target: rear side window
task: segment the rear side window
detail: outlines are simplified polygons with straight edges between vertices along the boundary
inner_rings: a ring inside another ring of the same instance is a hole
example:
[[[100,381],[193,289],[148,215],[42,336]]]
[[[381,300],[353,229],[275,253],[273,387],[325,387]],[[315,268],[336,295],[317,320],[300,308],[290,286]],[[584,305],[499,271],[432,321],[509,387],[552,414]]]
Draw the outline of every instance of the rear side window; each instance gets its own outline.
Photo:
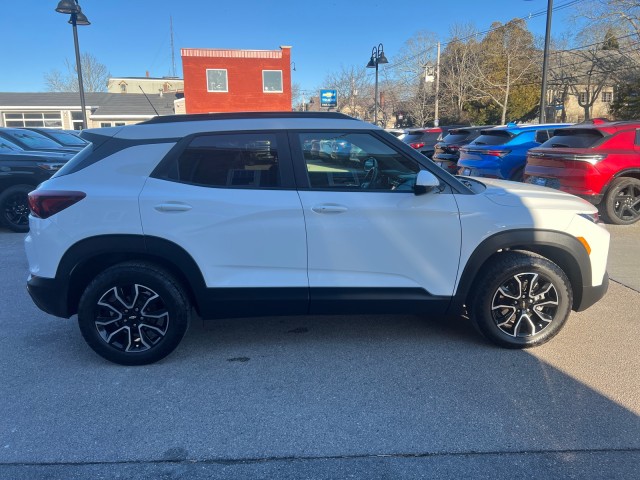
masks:
[[[475,145],[501,145],[505,144],[511,140],[515,136],[509,132],[505,130],[496,130],[494,131],[483,131],[481,135],[472,143]]]
[[[403,142],[408,143],[413,143],[421,140],[422,136],[423,136],[423,132],[408,132],[403,138]]]
[[[535,141],[538,143],[543,143],[550,139],[553,135],[553,130],[537,130],[535,134]]]
[[[223,134],[196,136],[178,158],[174,168],[169,173],[169,178],[179,181],[198,185],[214,187],[247,188],[271,188],[281,186],[278,164],[277,145],[276,136],[272,134],[260,133],[248,133],[244,134]]]
[[[453,130],[442,140],[447,143],[454,143],[467,141],[475,136],[474,135],[473,132],[468,130]]]
[[[562,129],[556,131],[553,137],[541,145],[541,147],[552,148],[589,148],[594,146],[604,138],[604,135],[596,129]]]

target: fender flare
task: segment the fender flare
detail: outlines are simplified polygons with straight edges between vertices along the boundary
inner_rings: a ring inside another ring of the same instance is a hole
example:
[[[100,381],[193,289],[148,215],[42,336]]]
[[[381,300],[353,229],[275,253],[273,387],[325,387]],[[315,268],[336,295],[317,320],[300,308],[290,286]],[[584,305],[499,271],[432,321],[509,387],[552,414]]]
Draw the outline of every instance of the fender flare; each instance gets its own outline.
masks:
[[[527,251],[539,254],[556,263],[565,273],[571,282],[574,299],[573,303],[574,307],[581,304],[582,299],[583,287],[591,285],[592,281],[591,263],[587,252],[583,245],[574,237],[566,233],[549,230],[520,229],[496,233],[485,239],[474,251],[465,265],[459,280],[450,309],[461,309],[468,299],[478,275],[482,270],[487,261],[500,250],[518,250]]]

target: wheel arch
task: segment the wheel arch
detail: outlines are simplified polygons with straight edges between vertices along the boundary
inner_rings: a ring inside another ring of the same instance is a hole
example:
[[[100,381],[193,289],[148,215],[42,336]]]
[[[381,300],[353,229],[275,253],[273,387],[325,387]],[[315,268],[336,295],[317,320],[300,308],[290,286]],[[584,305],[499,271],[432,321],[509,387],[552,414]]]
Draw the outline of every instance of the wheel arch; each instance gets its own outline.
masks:
[[[565,273],[569,279],[573,293],[573,302],[572,309],[578,308],[582,301],[583,286],[591,285],[591,265],[587,251],[584,247],[574,236],[561,232],[544,230],[523,229],[513,231],[501,232],[493,235],[484,240],[476,249],[467,262],[461,275],[453,301],[452,310],[461,311],[468,302],[470,295],[474,292],[476,283],[485,266],[493,261],[504,252],[514,250],[538,254],[557,264]]]
[[[603,187],[601,193],[604,197],[608,191],[612,183],[616,180],[620,178],[628,177],[633,178],[640,180],[640,168],[628,168],[619,171],[615,173]]]
[[[67,285],[66,299],[67,317],[77,313],[80,298],[86,287],[97,274],[114,265],[128,261],[145,261],[163,268],[181,284],[195,309],[199,313],[205,287],[204,277],[193,258],[181,247],[170,241],[156,237],[137,235],[104,235],[84,239],[71,246],[62,258],[56,273],[56,278]]]

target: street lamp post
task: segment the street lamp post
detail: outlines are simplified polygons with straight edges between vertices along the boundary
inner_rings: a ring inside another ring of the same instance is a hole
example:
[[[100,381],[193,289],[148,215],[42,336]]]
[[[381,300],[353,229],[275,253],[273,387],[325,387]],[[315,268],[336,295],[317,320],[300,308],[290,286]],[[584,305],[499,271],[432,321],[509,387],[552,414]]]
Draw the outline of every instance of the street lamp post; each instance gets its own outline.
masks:
[[[389,63],[384,55],[383,46],[381,42],[377,47],[373,46],[371,57],[369,63],[365,66],[368,68],[375,68],[375,88],[374,111],[374,124],[378,125],[377,124],[378,114],[378,64],[385,64]]]
[[[549,52],[550,36],[553,5],[553,0],[548,0],[546,20],[546,27],[544,48],[542,76],[541,97],[540,106],[539,123],[545,123],[546,110],[547,80],[548,62]]]
[[[77,25],[91,25],[87,18],[82,12],[77,0],[60,0],[55,12],[66,14],[70,14],[69,23],[72,25],[73,31],[76,61],[76,68],[77,72],[83,123],[83,129],[87,129],[87,124],[86,107],[82,75],[81,61],[79,47],[77,31]]]

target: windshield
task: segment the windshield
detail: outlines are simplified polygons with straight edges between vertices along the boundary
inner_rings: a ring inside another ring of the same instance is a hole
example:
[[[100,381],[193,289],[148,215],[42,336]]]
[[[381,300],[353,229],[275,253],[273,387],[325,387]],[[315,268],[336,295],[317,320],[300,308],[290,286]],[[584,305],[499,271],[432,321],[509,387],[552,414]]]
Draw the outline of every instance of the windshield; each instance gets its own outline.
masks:
[[[484,131],[477,139],[472,142],[473,145],[501,145],[505,144],[511,140],[514,135],[509,132],[505,130],[496,130],[494,131]]]
[[[599,131],[595,129],[563,129],[555,132],[554,136],[539,147],[554,148],[590,148],[604,138],[604,135]]]
[[[52,137],[64,145],[85,146],[87,142],[75,135],[64,132],[51,130],[53,131],[48,132],[51,137]]]
[[[18,151],[23,151],[23,149],[19,147],[19,146],[8,140],[4,138],[0,137],[0,153],[4,153]]]
[[[53,140],[33,131],[21,130],[23,131],[16,130],[4,131],[10,137],[32,149],[58,149],[62,146]]]

